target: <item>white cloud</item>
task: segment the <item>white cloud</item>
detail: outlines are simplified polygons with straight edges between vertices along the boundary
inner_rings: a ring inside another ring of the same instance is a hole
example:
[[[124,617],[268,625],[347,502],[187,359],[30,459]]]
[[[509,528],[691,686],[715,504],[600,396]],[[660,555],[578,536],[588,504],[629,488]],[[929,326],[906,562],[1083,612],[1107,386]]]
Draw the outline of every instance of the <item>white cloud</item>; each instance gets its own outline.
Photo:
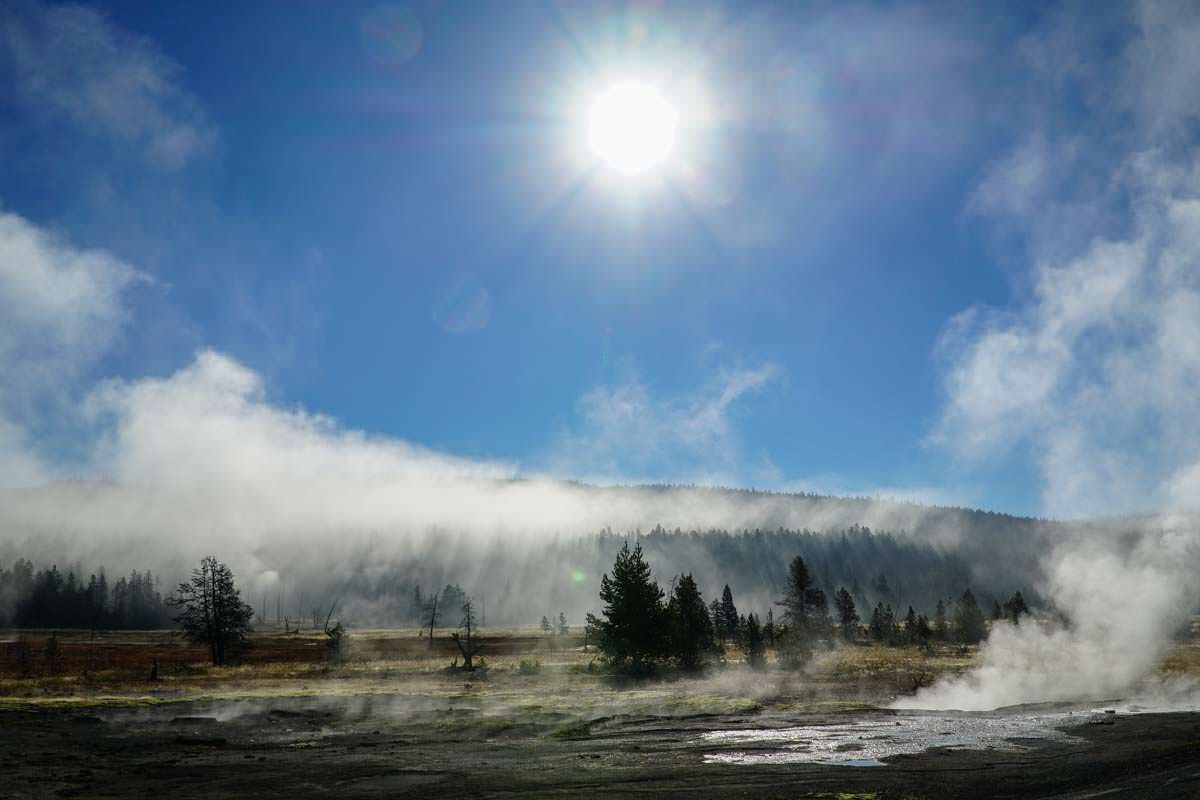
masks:
[[[72,372],[108,348],[127,317],[121,295],[134,281],[145,278],[107,251],[78,249],[14,214],[0,213],[0,306],[6,310],[0,320],[0,357],[9,369],[18,361],[23,371]]]
[[[603,482],[645,480],[665,480],[689,482],[738,482],[745,471],[743,447],[730,418],[731,408],[739,399],[759,391],[777,378],[781,371],[772,363],[755,368],[720,372],[711,384],[688,397],[663,399],[653,397],[647,386],[635,379],[614,387],[597,387],[582,395],[578,404],[580,427],[564,433],[547,459],[550,472]]]
[[[30,447],[29,429],[48,419],[58,419],[69,414],[68,395],[73,384],[114,343],[128,317],[122,294],[142,277],[131,267],[105,251],[77,249],[16,215],[0,213],[0,346],[0,462],[0,485],[28,484],[46,476],[48,469]]]
[[[17,2],[0,11],[0,53],[11,65],[17,97],[46,118],[66,118],[85,130],[115,138],[144,149],[149,160],[165,168],[179,168],[211,149],[216,135],[193,98],[177,82],[179,68],[146,39],[118,28],[95,9],[77,5],[49,5]]]
[[[948,358],[948,402],[933,438],[963,457],[978,458],[1002,454],[1017,444],[1031,444],[1045,478],[1044,507],[1051,514],[1085,515],[1150,509],[1172,500],[1166,486],[1174,472],[1189,470],[1200,458],[1200,429],[1192,409],[1200,379],[1200,216],[1197,198],[1173,193],[1139,197],[1137,231],[1130,240],[1095,240],[1084,254],[1066,263],[1034,266],[1034,290],[1027,304],[1012,312],[996,313],[976,308],[959,317],[945,332],[942,347]]]
[[[411,480],[434,481],[458,478],[510,478],[515,471],[507,464],[460,460],[396,440],[339,428],[331,418],[270,404],[261,377],[229,357],[210,350],[199,353],[191,364],[169,377],[106,382],[92,392],[84,405],[90,417],[105,429],[94,463],[96,474],[126,484],[184,485],[208,482],[244,484],[336,480],[345,483]]]

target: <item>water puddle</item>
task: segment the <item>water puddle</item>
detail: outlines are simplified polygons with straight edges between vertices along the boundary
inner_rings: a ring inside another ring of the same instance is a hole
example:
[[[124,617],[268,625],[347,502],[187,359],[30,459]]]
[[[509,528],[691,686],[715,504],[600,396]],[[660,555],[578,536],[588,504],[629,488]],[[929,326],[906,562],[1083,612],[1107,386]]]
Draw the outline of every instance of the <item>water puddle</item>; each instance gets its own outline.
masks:
[[[700,735],[704,745],[722,747],[721,751],[704,754],[705,763],[740,764],[748,765],[802,763],[865,767],[885,766],[883,759],[896,755],[918,753],[934,748],[1018,751],[1028,749],[1033,742],[1068,741],[1076,738],[1055,728],[1085,722],[1087,717],[1079,714],[1021,715],[984,714],[904,714],[897,716],[833,724],[769,728],[714,731]]]

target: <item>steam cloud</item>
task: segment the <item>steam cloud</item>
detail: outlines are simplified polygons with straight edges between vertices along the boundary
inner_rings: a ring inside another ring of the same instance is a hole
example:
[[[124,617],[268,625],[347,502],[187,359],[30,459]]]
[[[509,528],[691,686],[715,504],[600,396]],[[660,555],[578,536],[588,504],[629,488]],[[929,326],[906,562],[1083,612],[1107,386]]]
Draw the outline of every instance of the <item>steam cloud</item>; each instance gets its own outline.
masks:
[[[1032,295],[1025,307],[1003,313],[974,308],[952,321],[942,345],[949,362],[949,401],[935,438],[968,458],[1000,455],[1015,442],[1037,456],[1044,479],[1044,506],[1051,514],[1075,516],[1153,509],[1174,512],[1162,517],[1118,520],[1107,531],[1065,538],[1050,553],[1047,594],[1066,622],[997,626],[982,650],[979,670],[918,694],[916,706],[980,709],[1033,701],[1112,697],[1126,691],[1153,670],[1171,635],[1196,606],[1200,540],[1194,515],[1200,493],[1200,418],[1194,411],[1200,380],[1200,196],[1196,194],[1198,151],[1179,145],[1183,128],[1194,123],[1200,107],[1171,88],[1200,76],[1200,57],[1183,43],[1200,31],[1200,13],[1183,3],[1139,3],[1134,16],[1139,31],[1112,64],[1075,19],[1061,19],[1025,43],[1032,64],[1054,87],[1116,102],[1117,108],[1090,107],[1097,120],[1092,138],[1058,137],[1050,126],[1035,126],[1016,150],[989,173],[976,196],[976,207],[1024,233],[1035,261]],[[1096,167],[1107,170],[1109,182],[1100,188],[1074,177]],[[1052,55],[1063,51],[1064,37],[1073,38],[1079,62],[1065,66]]]

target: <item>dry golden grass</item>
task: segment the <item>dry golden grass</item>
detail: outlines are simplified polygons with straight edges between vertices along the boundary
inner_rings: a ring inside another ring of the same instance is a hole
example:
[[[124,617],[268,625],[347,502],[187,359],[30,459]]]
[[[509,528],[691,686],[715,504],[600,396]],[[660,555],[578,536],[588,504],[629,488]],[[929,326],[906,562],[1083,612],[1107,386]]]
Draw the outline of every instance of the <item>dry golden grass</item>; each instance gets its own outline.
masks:
[[[49,669],[43,656],[46,633],[25,632],[33,670],[22,676],[14,659],[0,651],[0,705],[70,702],[158,702],[181,699],[438,692],[485,679],[485,675],[468,676],[446,668],[459,657],[457,647],[440,631],[435,632],[434,646],[416,629],[352,631],[350,658],[335,667],[326,663],[323,633],[255,633],[243,664],[222,667],[208,665],[204,648],[190,646],[168,632],[117,632],[93,639],[89,633],[58,632],[63,654],[54,672]],[[744,685],[786,683],[790,691],[802,686],[805,697],[884,697],[910,693],[943,677],[970,669],[977,655],[977,649],[942,643],[933,648],[845,645],[818,654],[802,674],[780,670],[772,653],[765,672],[750,671],[741,652],[732,647],[704,680],[728,687],[709,692],[693,682],[694,701],[702,706],[747,701]],[[519,695],[535,691],[567,693],[609,681],[597,668],[595,648],[584,651],[579,637],[543,637],[539,628],[485,629],[483,655],[489,693],[510,685]],[[1200,637],[1175,644],[1160,665],[1164,674],[1200,676]],[[148,680],[152,659],[159,658],[158,681]],[[677,690],[671,690],[672,703],[686,703]],[[9,635],[0,645],[12,649],[15,639]]]

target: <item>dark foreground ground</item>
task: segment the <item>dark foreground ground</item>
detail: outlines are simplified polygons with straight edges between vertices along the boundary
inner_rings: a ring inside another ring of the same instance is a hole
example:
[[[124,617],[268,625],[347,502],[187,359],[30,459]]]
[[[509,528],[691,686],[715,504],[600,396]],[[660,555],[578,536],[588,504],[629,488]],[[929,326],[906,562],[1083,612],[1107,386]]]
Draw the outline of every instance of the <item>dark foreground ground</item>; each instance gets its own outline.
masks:
[[[398,708],[384,695],[347,704],[312,698],[176,703],[150,707],[0,711],[0,797],[287,798],[326,796],[341,798],[603,797],[790,798],[1200,798],[1200,714],[1179,713],[1121,716],[1114,725],[1079,725],[1065,742],[1030,741],[1021,752],[938,750],[888,759],[886,766],[873,768],[803,764],[753,766],[705,763],[704,756],[721,749],[699,738],[705,732],[769,725],[844,723],[847,715],[759,713],[682,716],[618,716],[579,728],[550,731],[513,722],[459,725],[452,710],[435,717]],[[867,717],[890,712],[857,711]]]

